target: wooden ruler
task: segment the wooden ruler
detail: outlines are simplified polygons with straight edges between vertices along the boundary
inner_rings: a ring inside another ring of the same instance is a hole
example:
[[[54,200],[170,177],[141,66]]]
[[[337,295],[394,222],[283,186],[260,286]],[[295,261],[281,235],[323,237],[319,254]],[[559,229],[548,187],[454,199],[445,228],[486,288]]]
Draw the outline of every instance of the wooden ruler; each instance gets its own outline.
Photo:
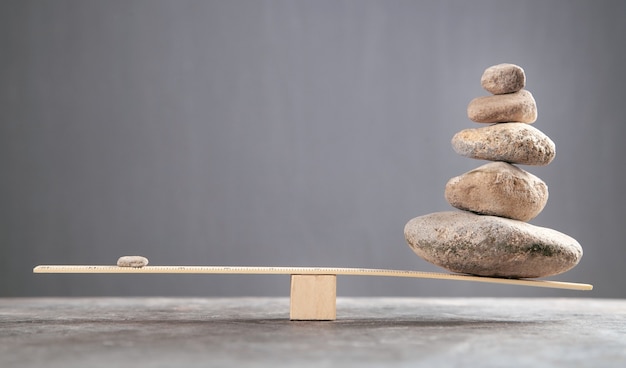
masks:
[[[311,267],[269,267],[247,266],[147,266],[139,268],[111,266],[107,265],[40,265],[34,268],[33,273],[64,273],[85,274],[89,273],[98,274],[224,274],[277,274],[300,275],[336,275],[398,277],[466,281],[549,288],[576,290],[592,290],[593,286],[589,284],[530,279],[513,279],[473,276],[469,275],[427,272],[407,270],[357,268]]]

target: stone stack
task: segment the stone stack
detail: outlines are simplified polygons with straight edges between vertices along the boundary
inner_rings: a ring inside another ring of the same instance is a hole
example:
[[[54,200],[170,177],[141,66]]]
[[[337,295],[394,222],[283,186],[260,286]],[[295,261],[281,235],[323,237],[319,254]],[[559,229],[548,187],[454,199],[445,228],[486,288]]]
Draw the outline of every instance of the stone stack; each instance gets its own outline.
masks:
[[[582,256],[582,248],[576,240],[555,230],[540,227],[526,223],[541,212],[548,201],[548,186],[539,178],[515,165],[547,165],[555,158],[555,146],[551,139],[539,130],[531,126],[537,119],[537,107],[532,94],[524,89],[526,78],[522,68],[512,64],[499,64],[486,69],[481,79],[481,86],[493,95],[476,98],[470,102],[467,109],[468,117],[474,122],[491,124],[484,127],[462,130],[453,137],[452,146],[457,153],[465,157],[493,161],[449,180],[445,189],[445,199],[460,211],[439,212],[411,219],[405,226],[405,238],[415,252],[427,261],[454,272],[495,277],[520,278],[534,278],[560,274],[574,267]]]

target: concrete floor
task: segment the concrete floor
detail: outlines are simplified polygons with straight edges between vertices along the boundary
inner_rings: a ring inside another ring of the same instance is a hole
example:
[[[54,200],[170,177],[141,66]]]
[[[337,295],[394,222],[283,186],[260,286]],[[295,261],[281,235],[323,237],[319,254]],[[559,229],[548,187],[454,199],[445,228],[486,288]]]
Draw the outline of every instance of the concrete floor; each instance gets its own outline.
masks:
[[[42,298],[0,298],[0,367],[132,367],[278,366],[319,367],[334,366],[453,367],[470,366],[493,367],[626,367],[626,300],[567,299],[409,298],[339,298],[337,304],[337,320],[333,322],[289,322],[289,300],[285,298]]]

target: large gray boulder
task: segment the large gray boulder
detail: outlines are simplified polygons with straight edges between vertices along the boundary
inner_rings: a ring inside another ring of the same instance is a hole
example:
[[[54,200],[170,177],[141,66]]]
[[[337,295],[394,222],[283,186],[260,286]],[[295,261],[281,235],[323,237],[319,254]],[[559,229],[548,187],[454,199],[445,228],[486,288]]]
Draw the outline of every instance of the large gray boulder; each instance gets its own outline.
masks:
[[[407,223],[404,230],[406,240],[415,253],[427,261],[453,272],[483,276],[513,278],[534,278],[555,275],[565,272],[576,266],[582,257],[583,251],[579,243],[571,237],[552,229],[535,226],[524,222],[492,216],[483,216],[463,211],[436,212],[415,218]]]

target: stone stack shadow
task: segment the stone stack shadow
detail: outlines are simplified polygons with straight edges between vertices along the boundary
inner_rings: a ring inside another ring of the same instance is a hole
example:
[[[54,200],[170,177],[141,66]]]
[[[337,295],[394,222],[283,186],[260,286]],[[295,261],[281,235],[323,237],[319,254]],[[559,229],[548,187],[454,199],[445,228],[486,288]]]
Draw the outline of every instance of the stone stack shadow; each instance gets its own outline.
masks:
[[[532,94],[525,89],[526,77],[523,68],[513,64],[499,64],[486,69],[481,78],[481,86],[493,95],[474,98],[467,107],[469,120],[490,125],[460,131],[452,138],[452,146],[459,155],[470,158],[492,161],[475,169],[449,180],[445,188],[445,198],[457,211],[437,212],[412,219],[405,226],[405,237],[411,248],[425,260],[453,272],[495,277],[520,278],[532,278],[556,275],[567,271],[577,265],[582,256],[582,247],[575,239],[552,229],[540,227],[527,223],[542,211],[548,201],[548,187],[541,179],[517,166],[522,165],[546,166],[553,160],[556,154],[554,142],[531,124],[537,120],[537,106]]]

